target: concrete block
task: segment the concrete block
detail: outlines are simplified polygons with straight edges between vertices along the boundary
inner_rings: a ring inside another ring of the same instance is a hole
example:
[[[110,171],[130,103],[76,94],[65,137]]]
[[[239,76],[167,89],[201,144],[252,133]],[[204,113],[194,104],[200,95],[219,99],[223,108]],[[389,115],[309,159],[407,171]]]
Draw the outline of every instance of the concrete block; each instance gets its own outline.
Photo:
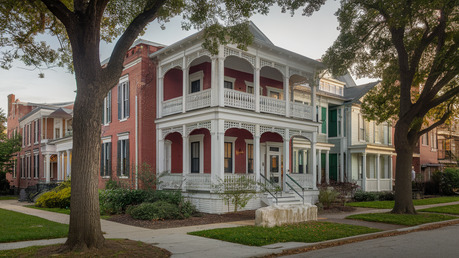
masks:
[[[273,205],[266,207],[261,208],[256,210],[255,223],[256,226],[270,227],[279,226],[285,224],[289,224],[303,222],[312,220],[317,221],[317,206],[309,204],[305,204],[303,205]]]

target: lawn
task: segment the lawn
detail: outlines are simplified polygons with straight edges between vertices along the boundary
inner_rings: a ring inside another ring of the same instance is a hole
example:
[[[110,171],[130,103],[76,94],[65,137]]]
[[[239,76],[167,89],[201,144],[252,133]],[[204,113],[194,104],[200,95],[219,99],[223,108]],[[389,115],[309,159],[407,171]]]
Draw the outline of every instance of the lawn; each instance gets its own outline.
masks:
[[[10,242],[30,240],[45,239],[66,237],[68,233],[68,225],[58,223],[37,217],[16,212],[0,209],[0,242]]]
[[[18,198],[18,196],[0,196],[0,200],[17,200]]]
[[[394,206],[394,201],[370,201],[368,202],[353,202],[345,204],[348,206],[357,207],[371,208],[382,209],[392,209]],[[448,196],[446,197],[441,197],[422,199],[417,200],[413,200],[413,204],[416,206],[445,203],[454,202],[459,201],[459,196]]]
[[[384,223],[401,225],[412,226],[428,223],[441,221],[455,219],[458,217],[439,214],[419,213],[415,215],[403,214],[381,213],[370,213],[368,214],[362,214],[352,215],[345,218],[348,219],[352,219]]]
[[[452,214],[459,215],[459,205],[450,205],[446,206],[436,207],[419,210],[419,211],[426,212],[432,212],[439,213]]]
[[[252,246],[262,246],[282,242],[303,242],[308,243],[317,242],[363,234],[378,232],[381,230],[366,227],[326,222],[318,222],[312,221],[310,222],[287,225],[270,228],[252,226],[248,226],[229,228],[225,228],[191,232],[188,234],[199,236]]]

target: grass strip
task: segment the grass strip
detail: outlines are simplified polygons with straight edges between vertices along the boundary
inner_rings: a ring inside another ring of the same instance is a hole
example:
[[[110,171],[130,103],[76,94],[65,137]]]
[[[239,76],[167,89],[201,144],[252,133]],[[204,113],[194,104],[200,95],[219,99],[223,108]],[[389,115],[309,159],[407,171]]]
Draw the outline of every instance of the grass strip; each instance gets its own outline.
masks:
[[[200,231],[192,232],[188,233],[191,235],[206,237],[236,243],[252,246],[261,246],[283,242],[300,242],[311,243],[340,238],[369,233],[379,232],[380,230],[366,227],[326,222],[320,222],[312,221],[310,222],[302,223],[279,226],[271,228],[267,228],[254,226],[246,226],[230,228],[224,228]]]
[[[18,198],[18,196],[0,196],[0,200],[17,200]]]
[[[459,215],[459,205],[447,205],[449,206],[444,206],[428,208],[420,210],[418,211],[427,212],[442,213],[446,214],[450,214]]]
[[[66,237],[68,233],[68,225],[54,222],[41,218],[16,212],[2,209],[0,209],[0,242],[10,242],[30,240],[45,239]]]
[[[394,201],[370,201],[368,202],[353,202],[345,204],[348,206],[357,207],[371,208],[382,209],[392,209],[394,206]],[[427,198],[425,199],[413,200],[413,204],[416,206],[446,203],[459,201],[459,196],[446,196],[444,197]]]
[[[25,207],[41,210],[53,212],[70,215],[70,209],[60,208],[49,208],[37,207],[34,205],[25,205]],[[102,219],[106,219],[110,218],[110,215],[100,215],[101,220]]]
[[[457,217],[447,215],[437,214],[419,213],[414,215],[406,214],[379,213],[369,213],[367,214],[360,214],[352,215],[345,218],[347,219],[351,219],[368,221],[400,225],[411,226],[419,225],[434,222],[456,219]]]

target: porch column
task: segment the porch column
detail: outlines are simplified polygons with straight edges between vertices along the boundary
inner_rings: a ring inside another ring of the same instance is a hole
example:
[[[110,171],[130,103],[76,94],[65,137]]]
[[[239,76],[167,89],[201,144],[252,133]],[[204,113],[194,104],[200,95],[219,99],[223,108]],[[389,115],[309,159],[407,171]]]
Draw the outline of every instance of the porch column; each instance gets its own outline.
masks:
[[[163,88],[164,78],[162,74],[162,70],[161,65],[158,65],[157,68],[157,89],[156,87],[157,93],[157,118],[161,118],[162,116],[162,110],[163,94],[164,86]]]
[[[388,167],[390,182],[390,191],[394,190],[393,189],[393,162],[392,155],[389,155],[389,169]]]
[[[50,156],[49,154],[45,154],[44,167],[45,177],[46,183],[50,183]]]
[[[212,56],[211,59],[211,102],[211,106],[218,106],[218,99],[219,95],[218,94],[219,90],[218,89],[219,84],[218,83],[218,65],[217,56]]]
[[[261,174],[260,167],[261,162],[260,157],[260,125],[258,124],[255,125],[255,129],[254,142],[253,140],[254,146],[254,157],[253,155],[254,163],[254,171],[256,178],[256,182],[260,182],[260,177],[261,179],[260,172]]]
[[[310,84],[311,88],[311,97],[312,115],[312,121],[313,121],[317,122],[317,118],[316,101],[316,90],[317,84],[314,78],[312,78],[312,83]]]
[[[339,170],[339,180],[340,182],[344,182],[344,153],[341,151],[340,150],[339,156],[340,160],[339,158],[339,165],[340,163]],[[342,145],[340,147],[342,150]]]
[[[186,100],[188,92],[188,73],[189,75],[188,68],[186,63],[186,59],[187,58],[183,57],[182,72],[182,113],[185,113],[186,111]]]
[[[318,162],[317,167],[318,165],[317,176],[317,183],[320,184],[322,183],[321,178],[322,177],[321,174],[321,151],[319,148],[317,151],[318,158]]]
[[[71,154],[70,150],[68,150],[66,151],[67,157],[67,172],[66,170],[67,174],[67,180],[70,177],[71,173],[71,167],[70,152]]]
[[[289,68],[287,65],[285,72],[284,80],[283,84],[284,88],[284,97],[286,104],[285,103],[286,113],[286,117],[289,117],[290,115],[290,97],[289,80]]]
[[[362,188],[365,192],[366,188],[366,153],[363,153],[362,156]]]
[[[218,83],[217,82],[218,88],[218,105],[222,107],[224,106],[224,57],[223,55],[224,51],[223,47],[220,47],[218,58],[218,75],[217,79]],[[225,146],[221,147],[224,148],[224,147]]]
[[[261,70],[259,66],[260,61],[258,56],[256,59],[256,67],[254,70],[254,86],[255,104],[255,112],[260,112],[260,70]]]
[[[316,165],[317,160],[316,153],[317,155],[316,150],[317,136],[317,132],[313,132],[313,137],[311,144],[312,159],[312,163],[313,185],[313,189],[316,190],[317,190],[317,163]]]
[[[211,169],[212,167],[211,176],[212,184],[217,184],[219,181],[224,179],[224,124],[224,120],[212,120],[211,123]]]
[[[285,135],[283,143],[284,158],[283,163],[283,171],[284,169],[282,176],[283,182],[283,186],[284,192],[287,188],[286,182],[287,176],[288,172],[289,174],[290,164],[289,164],[290,144],[289,129],[285,129]]]
[[[164,139],[162,133],[162,129],[158,129],[157,132],[158,143],[157,156],[157,173],[160,174],[164,171],[165,167],[164,166],[164,158],[165,146]]]
[[[62,180],[61,175],[61,153],[59,152],[57,152],[57,178],[58,182],[60,180]]]
[[[48,139],[47,130],[48,132],[47,127],[48,122],[47,124],[47,118],[45,118],[45,127],[44,125],[45,129],[44,134],[45,139]]]
[[[376,156],[376,169],[377,185],[377,190],[379,193],[380,189],[380,173],[381,175],[380,166],[380,155],[379,152]]]
[[[188,173],[189,175],[190,167],[188,161],[190,160],[189,149],[189,137],[187,134],[186,129],[186,125],[183,125],[182,128],[183,133],[182,134],[182,183],[182,191],[186,191],[186,186],[187,182],[186,180]]]
[[[326,162],[325,167],[326,165],[325,170],[325,178],[327,186],[329,183],[329,150],[327,150],[326,153],[326,159],[325,164]]]

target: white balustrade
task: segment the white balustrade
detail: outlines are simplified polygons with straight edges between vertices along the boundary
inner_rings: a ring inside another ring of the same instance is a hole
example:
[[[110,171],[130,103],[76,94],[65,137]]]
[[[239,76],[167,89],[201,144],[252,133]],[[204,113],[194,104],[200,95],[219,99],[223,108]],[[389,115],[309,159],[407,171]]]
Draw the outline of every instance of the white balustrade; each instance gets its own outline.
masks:
[[[187,173],[185,182],[186,186],[186,189],[189,190],[210,191],[211,189],[211,174],[188,174]]]
[[[296,174],[291,173],[293,174],[289,174],[298,184],[304,188],[308,189],[312,189],[313,187],[313,175],[311,174]],[[294,186],[293,184],[292,186]]]
[[[380,191],[390,191],[391,189],[392,180],[390,179],[380,179]]]
[[[281,100],[269,97],[264,96],[260,96],[260,111],[263,112],[268,113],[281,115],[285,115],[286,114],[285,110],[286,108],[285,100]]]
[[[182,97],[178,97],[169,100],[163,101],[162,106],[162,115],[165,116],[182,112]]]
[[[292,102],[290,105],[291,111],[290,113],[292,117],[311,120],[312,118],[312,106],[299,103]]]
[[[211,89],[206,89],[208,90],[205,90],[187,95],[186,100],[186,110],[192,110],[210,106],[211,104]]]
[[[378,191],[377,186],[377,179],[371,179],[367,178],[366,180],[366,184],[365,191],[370,192],[374,192]]]
[[[224,89],[224,105],[227,106],[239,108],[243,109],[254,110],[255,108],[255,98],[254,94],[247,93],[235,90],[229,89]]]
[[[161,189],[181,189],[182,184],[184,179],[182,173],[167,173],[169,174],[162,175],[159,179],[160,190]]]

